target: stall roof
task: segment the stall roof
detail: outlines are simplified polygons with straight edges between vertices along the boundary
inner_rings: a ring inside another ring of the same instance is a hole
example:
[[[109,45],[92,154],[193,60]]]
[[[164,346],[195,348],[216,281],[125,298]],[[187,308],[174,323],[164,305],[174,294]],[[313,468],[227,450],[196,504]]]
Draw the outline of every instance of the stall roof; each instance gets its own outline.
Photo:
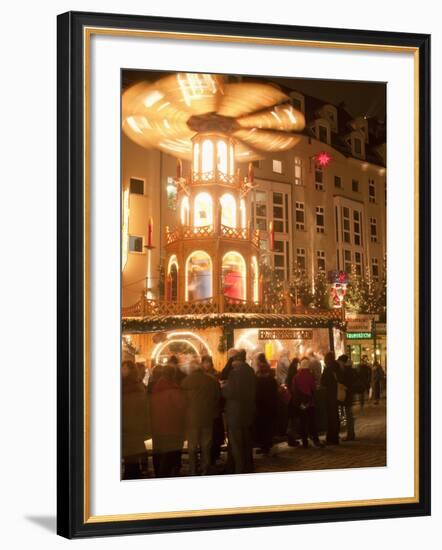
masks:
[[[249,314],[235,313],[215,314],[169,315],[163,315],[144,317],[125,317],[122,321],[122,333],[144,333],[180,329],[200,329],[216,327],[223,327],[232,329],[239,328],[326,328],[333,327],[344,330],[345,324],[341,317],[340,311],[332,310],[330,312],[286,314]]]

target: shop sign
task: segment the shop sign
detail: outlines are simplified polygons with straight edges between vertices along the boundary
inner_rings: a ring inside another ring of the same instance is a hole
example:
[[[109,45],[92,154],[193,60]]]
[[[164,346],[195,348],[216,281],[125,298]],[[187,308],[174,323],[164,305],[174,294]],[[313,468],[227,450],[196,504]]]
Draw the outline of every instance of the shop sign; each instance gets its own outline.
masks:
[[[372,323],[371,319],[353,318],[355,319],[347,319],[347,330],[349,333],[366,332],[371,332],[372,328]]]
[[[308,340],[312,339],[313,335],[313,331],[304,329],[260,329],[258,333],[258,339],[261,340]]]
[[[346,338],[351,340],[362,339],[372,339],[373,337],[371,332],[353,332],[349,333],[346,333]]]

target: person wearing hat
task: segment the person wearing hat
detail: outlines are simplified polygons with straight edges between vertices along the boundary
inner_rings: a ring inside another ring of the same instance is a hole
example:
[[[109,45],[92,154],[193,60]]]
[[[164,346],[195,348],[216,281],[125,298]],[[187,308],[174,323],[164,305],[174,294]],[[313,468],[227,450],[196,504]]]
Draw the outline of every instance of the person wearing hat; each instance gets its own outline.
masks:
[[[316,382],[314,377],[310,370],[310,362],[308,358],[303,358],[300,363],[298,370],[292,381],[292,392],[295,409],[299,417],[300,423],[300,430],[304,449],[308,446],[308,437],[311,438],[315,447],[322,447],[318,435],[314,403],[313,398],[316,387]]]

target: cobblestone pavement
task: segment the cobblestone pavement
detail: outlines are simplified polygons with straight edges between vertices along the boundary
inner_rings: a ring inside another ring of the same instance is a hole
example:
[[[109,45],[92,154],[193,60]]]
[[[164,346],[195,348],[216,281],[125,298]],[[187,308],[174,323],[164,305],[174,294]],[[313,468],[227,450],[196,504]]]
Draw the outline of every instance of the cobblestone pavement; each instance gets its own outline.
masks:
[[[285,441],[274,445],[269,456],[263,456],[254,452],[255,473],[272,472],[318,470],[331,469],[341,469],[386,466],[386,410],[385,399],[378,405],[368,402],[362,410],[357,403],[354,408],[356,440],[349,442],[342,441],[338,446],[325,446],[321,448],[315,448],[311,446],[305,449],[301,447],[289,447]],[[221,474],[225,473],[226,450],[224,449],[221,459],[215,467],[211,474]],[[182,458],[182,468],[179,476],[189,476],[189,468],[187,450],[184,450]],[[148,472],[141,474],[140,478],[153,477],[151,466]],[[345,430],[341,435],[342,440],[345,436]],[[149,458],[150,466],[153,459]],[[323,440],[324,436],[319,437]]]
[[[349,442],[341,441],[340,445],[323,447],[318,449],[311,446],[307,449],[290,447],[284,442],[274,446],[270,456],[266,457],[255,455],[255,472],[294,471],[307,470],[340,469],[366,467],[377,467],[386,465],[386,408],[384,400],[378,406],[368,402],[362,410],[357,404],[354,408],[356,440]],[[341,437],[345,437],[345,433],[341,433]]]

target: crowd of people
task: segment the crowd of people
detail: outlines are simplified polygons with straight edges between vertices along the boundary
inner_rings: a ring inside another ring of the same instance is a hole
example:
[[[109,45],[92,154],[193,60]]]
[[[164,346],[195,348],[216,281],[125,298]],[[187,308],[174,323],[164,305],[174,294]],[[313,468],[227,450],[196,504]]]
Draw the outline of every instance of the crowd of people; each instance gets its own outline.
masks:
[[[291,447],[307,448],[310,444],[317,448],[355,440],[354,402],[357,396],[361,408],[369,397],[378,405],[385,382],[384,370],[376,361],[372,367],[364,357],[356,369],[347,355],[342,355],[336,359],[333,352],[327,352],[323,358],[324,368],[315,353],[311,352],[304,357],[290,359],[288,351],[282,350],[276,369],[272,369],[264,353],[257,353],[249,365],[245,349],[230,349],[227,354],[227,361],[222,371],[217,371],[210,356],[190,360],[184,370],[176,355],[169,356],[166,362],[154,366],[147,377],[144,365],[125,360],[122,365],[122,437],[123,479],[141,478],[141,472],[148,470],[148,458],[145,441],[152,439],[152,462],[155,477],[173,477],[181,474],[183,449],[187,440],[189,475],[207,475],[213,473],[249,473],[254,471],[254,452],[266,455],[270,453],[276,438],[281,442],[281,435]],[[222,449],[228,450],[226,460],[220,460]],[[342,440],[341,431],[344,426],[346,433]],[[322,442],[319,437],[323,432],[326,436]]]

